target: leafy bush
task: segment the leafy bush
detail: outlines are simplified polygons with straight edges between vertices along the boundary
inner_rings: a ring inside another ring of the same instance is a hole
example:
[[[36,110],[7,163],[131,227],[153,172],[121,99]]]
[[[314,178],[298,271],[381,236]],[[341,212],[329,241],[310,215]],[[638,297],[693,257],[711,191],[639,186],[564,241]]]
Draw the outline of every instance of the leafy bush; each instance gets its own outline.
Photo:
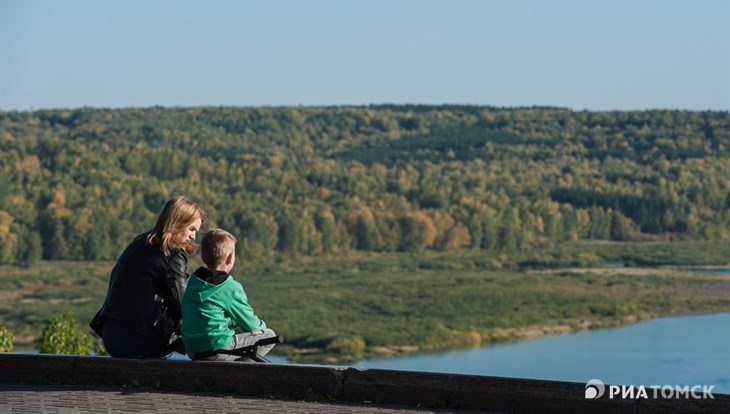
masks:
[[[423,348],[429,351],[436,351],[448,349],[459,349],[479,347],[482,343],[482,336],[479,332],[472,330],[460,330],[448,328],[440,321],[436,321],[433,325],[433,329],[425,338]]]
[[[108,355],[108,354],[103,344],[103,342],[100,338],[96,338],[93,342],[92,347],[92,353],[99,356]]]
[[[326,351],[337,354],[355,356],[362,354],[366,346],[365,342],[362,338],[355,336],[351,337],[341,337],[333,340],[326,346]]]
[[[13,343],[15,335],[9,330],[3,326],[0,325],[0,352],[13,352]]]
[[[41,343],[39,350],[42,353],[57,354],[88,355],[94,353],[94,340],[90,334],[81,330],[73,316],[69,313],[63,313],[52,318],[42,334]]]

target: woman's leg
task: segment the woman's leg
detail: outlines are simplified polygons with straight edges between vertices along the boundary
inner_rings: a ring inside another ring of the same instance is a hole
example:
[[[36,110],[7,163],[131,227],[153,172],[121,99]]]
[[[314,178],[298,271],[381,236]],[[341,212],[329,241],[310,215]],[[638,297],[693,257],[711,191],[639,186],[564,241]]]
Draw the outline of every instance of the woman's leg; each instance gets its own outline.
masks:
[[[148,338],[137,333],[121,322],[116,320],[108,318],[104,320],[102,331],[102,338],[105,347],[110,356],[122,358],[164,358],[173,352],[166,347],[162,346]]]

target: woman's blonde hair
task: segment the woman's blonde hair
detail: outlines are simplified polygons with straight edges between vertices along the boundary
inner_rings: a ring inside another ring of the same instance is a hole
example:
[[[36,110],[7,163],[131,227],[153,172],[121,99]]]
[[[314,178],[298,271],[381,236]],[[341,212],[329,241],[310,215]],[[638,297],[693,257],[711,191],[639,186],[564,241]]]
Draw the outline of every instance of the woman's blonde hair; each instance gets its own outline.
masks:
[[[168,200],[161,210],[154,228],[147,233],[146,238],[148,244],[159,243],[161,251],[167,256],[172,248],[183,248],[190,254],[194,253],[198,246],[193,243],[187,243],[181,246],[174,236],[182,232],[190,225],[199,218],[204,222],[206,215],[201,206],[187,197],[182,195],[177,195]]]
[[[231,233],[222,229],[214,229],[204,235],[201,242],[201,257],[203,261],[207,266],[212,267],[223,263],[234,248],[237,240]]]

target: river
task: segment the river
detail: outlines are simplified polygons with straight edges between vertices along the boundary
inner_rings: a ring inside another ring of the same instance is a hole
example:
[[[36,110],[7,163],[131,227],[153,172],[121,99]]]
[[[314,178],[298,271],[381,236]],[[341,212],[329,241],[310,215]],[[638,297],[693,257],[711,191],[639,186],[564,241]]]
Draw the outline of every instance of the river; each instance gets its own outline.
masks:
[[[498,344],[480,348],[431,354],[419,353],[402,357],[366,360],[358,363],[357,367],[526,378],[586,382],[591,379],[599,379],[605,383],[632,385],[690,385],[714,385],[714,392],[730,394],[730,312],[710,315],[663,318],[643,321],[629,326],[578,332],[513,343]]]

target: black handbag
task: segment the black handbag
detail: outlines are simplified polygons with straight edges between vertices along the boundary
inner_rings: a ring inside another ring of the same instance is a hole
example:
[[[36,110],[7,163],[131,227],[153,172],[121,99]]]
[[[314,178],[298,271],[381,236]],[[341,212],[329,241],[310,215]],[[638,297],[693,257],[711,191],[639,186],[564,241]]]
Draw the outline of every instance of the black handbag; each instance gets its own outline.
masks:
[[[179,325],[178,320],[171,316],[163,298],[155,294],[151,304],[152,308],[151,313],[154,317],[152,323],[152,329],[158,337],[158,341],[163,344],[169,345],[176,341],[179,337],[178,331]]]

